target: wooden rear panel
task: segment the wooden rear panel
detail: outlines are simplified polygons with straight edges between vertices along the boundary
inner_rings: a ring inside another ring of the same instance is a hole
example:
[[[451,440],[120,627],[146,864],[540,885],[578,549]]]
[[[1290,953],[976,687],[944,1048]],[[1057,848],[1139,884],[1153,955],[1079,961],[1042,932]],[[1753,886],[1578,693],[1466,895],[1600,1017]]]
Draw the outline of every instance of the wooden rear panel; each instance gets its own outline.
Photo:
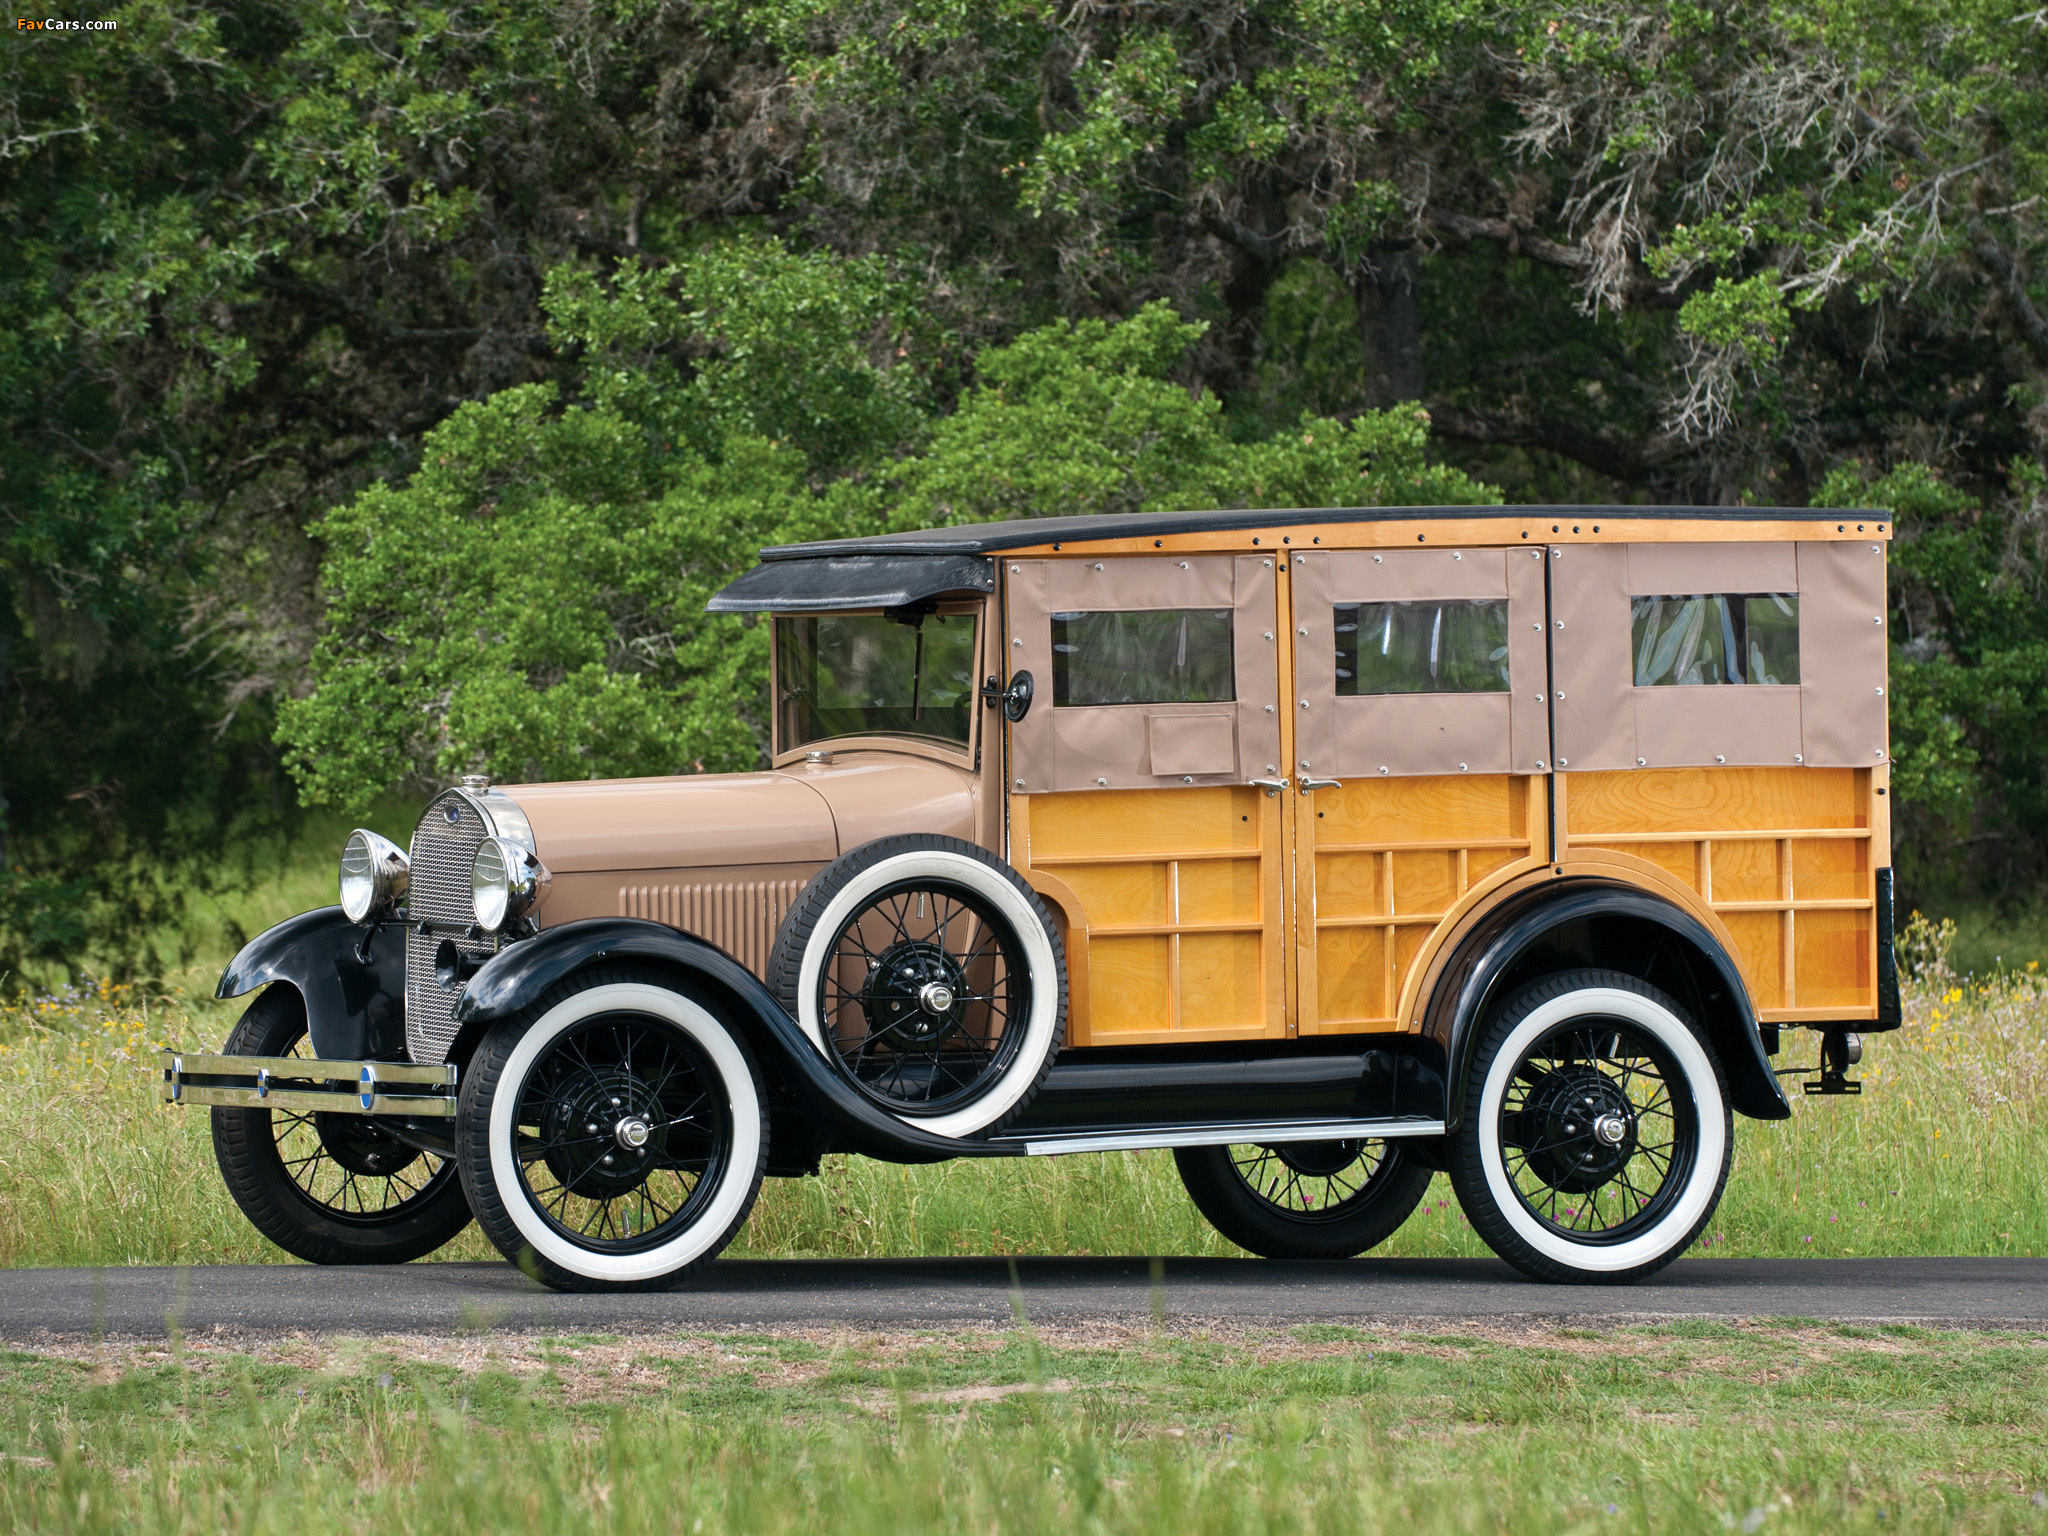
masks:
[[[1838,768],[1727,768],[1560,774],[1559,809],[1570,859],[1596,859],[1605,851],[1645,860],[1696,892],[1727,928],[1760,1017],[1768,1021],[1875,1017],[1875,869],[1887,855],[1875,792],[1882,787],[1882,770]]]

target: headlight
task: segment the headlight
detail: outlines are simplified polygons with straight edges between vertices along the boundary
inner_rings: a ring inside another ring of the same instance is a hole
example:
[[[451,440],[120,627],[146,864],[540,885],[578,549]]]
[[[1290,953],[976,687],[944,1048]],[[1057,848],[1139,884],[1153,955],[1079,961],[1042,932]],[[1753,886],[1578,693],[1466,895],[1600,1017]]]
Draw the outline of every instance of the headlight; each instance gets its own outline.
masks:
[[[367,829],[356,829],[346,839],[340,860],[339,901],[348,919],[361,925],[382,917],[407,898],[409,890],[409,861],[405,852],[390,841]]]
[[[547,880],[547,872],[535,856],[513,842],[501,837],[488,837],[479,845],[472,867],[472,905],[478,927],[493,933],[509,922],[518,920],[533,909]]]

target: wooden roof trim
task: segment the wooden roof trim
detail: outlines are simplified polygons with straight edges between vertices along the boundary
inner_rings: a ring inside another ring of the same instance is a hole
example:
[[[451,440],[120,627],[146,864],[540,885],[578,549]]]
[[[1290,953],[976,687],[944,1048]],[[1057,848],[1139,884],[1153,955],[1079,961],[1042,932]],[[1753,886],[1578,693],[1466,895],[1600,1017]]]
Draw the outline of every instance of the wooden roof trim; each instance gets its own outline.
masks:
[[[1002,559],[1060,554],[1146,554],[1168,552],[1377,549],[1425,546],[1477,547],[1585,543],[1665,543],[1870,540],[1887,542],[1892,538],[1890,522],[1848,521],[1836,525],[1776,520],[1697,522],[1634,518],[1569,523],[1545,518],[1511,522],[1495,517],[1428,522],[1311,524],[1258,530],[1222,529],[1163,535],[1157,538],[1068,539],[1002,550]]]

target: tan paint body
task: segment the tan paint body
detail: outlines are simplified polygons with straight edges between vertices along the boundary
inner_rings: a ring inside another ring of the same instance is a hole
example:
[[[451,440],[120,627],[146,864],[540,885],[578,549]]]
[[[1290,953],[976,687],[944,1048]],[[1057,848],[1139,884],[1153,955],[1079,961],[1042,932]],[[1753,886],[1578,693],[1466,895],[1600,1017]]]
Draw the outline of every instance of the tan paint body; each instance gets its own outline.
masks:
[[[975,838],[979,782],[968,757],[936,748],[918,750],[897,742],[837,743],[830,763],[795,762],[770,772],[506,786],[532,823],[537,847],[552,878],[538,914],[544,927],[601,916],[632,916],[668,923],[718,945],[763,975],[776,928],[808,879],[838,854],[878,838],[915,831]]]

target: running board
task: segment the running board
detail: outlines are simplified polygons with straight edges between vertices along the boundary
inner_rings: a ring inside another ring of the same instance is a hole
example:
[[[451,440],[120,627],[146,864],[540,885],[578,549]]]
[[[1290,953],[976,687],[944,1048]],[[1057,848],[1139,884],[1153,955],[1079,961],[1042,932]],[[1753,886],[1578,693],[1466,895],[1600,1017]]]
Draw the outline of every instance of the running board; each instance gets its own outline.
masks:
[[[325,1112],[417,1118],[447,1118],[455,1116],[458,1072],[454,1064],[423,1066],[392,1062],[327,1061],[304,1058],[183,1053],[166,1050],[162,1056],[161,1100],[175,1104],[278,1109],[301,1113]]]
[[[1444,1121],[1417,1117],[1381,1117],[1365,1119],[1271,1120],[1215,1122],[1073,1132],[1062,1134],[1027,1133],[990,1137],[990,1145],[1016,1148],[1030,1156],[1058,1156],[1072,1153],[1159,1149],[1243,1143],[1262,1144],[1396,1138],[1445,1135]]]

